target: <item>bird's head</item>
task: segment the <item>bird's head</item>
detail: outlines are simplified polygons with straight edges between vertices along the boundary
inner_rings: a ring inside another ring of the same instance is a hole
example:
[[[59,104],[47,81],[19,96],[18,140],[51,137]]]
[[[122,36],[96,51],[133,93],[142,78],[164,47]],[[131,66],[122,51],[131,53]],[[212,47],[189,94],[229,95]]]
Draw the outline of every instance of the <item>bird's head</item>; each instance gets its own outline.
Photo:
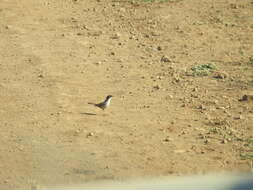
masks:
[[[110,99],[114,96],[110,95],[109,95],[105,98],[108,99]]]

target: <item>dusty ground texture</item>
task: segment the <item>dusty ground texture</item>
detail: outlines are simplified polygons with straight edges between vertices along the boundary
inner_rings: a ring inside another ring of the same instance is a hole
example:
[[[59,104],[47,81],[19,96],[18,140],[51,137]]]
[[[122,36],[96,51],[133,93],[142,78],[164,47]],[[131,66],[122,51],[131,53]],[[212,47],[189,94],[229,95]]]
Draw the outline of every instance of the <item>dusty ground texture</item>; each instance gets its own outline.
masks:
[[[253,101],[249,98],[244,101],[237,101],[244,95],[253,94],[253,26],[253,0],[219,0],[177,0],[162,2],[123,1],[101,0],[46,0],[36,1],[0,0],[0,129],[1,133],[0,144],[0,188],[6,190],[27,187],[33,182],[42,186],[56,184],[71,184],[94,180],[107,179],[119,180],[138,176],[153,176],[199,174],[214,172],[235,171],[247,172],[252,171],[253,149]],[[111,93],[114,97],[110,108],[103,111],[86,103],[91,102],[99,102]]]

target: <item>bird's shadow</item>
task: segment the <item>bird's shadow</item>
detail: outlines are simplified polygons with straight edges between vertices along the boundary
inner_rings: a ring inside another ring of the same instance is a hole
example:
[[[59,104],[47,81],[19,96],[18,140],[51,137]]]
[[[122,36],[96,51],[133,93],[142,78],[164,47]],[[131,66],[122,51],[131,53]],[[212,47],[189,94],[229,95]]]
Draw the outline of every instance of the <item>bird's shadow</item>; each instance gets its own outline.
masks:
[[[79,114],[86,115],[93,116],[98,114],[86,112],[82,112]]]

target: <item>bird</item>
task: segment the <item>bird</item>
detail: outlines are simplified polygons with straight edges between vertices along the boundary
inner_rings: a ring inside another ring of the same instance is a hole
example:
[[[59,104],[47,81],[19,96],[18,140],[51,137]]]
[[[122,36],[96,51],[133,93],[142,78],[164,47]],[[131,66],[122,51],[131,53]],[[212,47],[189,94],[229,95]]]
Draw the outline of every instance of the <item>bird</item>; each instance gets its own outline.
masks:
[[[89,103],[91,102],[87,103],[95,106],[103,110],[105,110],[110,104],[110,102],[113,96],[112,95],[108,95],[104,101],[100,103],[96,104],[94,103]]]

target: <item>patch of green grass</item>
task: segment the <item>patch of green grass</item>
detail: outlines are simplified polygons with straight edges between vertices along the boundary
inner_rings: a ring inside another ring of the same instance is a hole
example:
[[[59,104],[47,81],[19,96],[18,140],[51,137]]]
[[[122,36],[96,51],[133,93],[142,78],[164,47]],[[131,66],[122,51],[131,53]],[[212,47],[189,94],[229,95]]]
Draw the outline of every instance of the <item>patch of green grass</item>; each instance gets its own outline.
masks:
[[[220,132],[218,128],[214,127],[210,128],[209,129],[209,133],[216,134],[218,134]]]
[[[248,152],[242,153],[240,155],[243,160],[252,160],[253,162],[253,138],[248,138],[244,140],[245,144],[244,145],[246,149],[246,146],[248,150],[246,151]]]
[[[249,138],[245,140],[245,142],[244,146],[252,146],[252,150],[253,148],[253,138]]]
[[[140,0],[143,2],[154,2],[156,0]]]
[[[160,2],[161,3],[171,1],[169,0],[138,0],[141,2],[149,3],[156,2]]]
[[[215,69],[216,71],[216,66],[214,64],[210,63],[207,64],[197,65],[191,68],[191,72],[193,76],[206,76],[213,72]]]
[[[249,64],[252,65],[253,65],[253,57],[252,55],[249,59]]]
[[[244,56],[244,52],[242,48],[239,48],[239,54],[242,56]]]
[[[249,152],[251,153],[240,154],[241,158],[244,160],[253,160],[253,152]]]

